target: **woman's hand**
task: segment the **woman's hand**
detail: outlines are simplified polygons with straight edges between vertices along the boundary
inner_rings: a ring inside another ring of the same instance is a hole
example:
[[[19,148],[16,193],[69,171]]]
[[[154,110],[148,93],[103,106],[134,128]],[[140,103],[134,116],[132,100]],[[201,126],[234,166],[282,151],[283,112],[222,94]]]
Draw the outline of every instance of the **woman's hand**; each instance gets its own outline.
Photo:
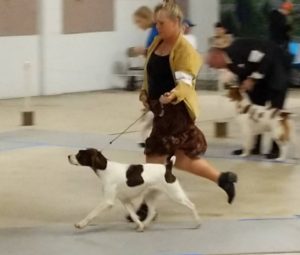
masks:
[[[139,98],[141,102],[142,102],[144,107],[144,111],[148,111],[150,107],[149,106],[148,99],[147,95],[145,91],[142,91],[140,94]]]
[[[173,93],[169,92],[165,93],[165,94],[161,96],[159,100],[161,104],[168,104],[172,102],[176,99],[176,97]]]

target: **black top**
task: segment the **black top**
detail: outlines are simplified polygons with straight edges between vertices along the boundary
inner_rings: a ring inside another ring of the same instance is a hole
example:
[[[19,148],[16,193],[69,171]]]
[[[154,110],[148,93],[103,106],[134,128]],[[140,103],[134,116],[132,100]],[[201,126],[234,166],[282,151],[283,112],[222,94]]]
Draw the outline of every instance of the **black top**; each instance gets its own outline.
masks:
[[[148,89],[149,99],[152,100],[157,100],[161,97],[160,96],[167,92],[169,92],[173,89],[175,88],[175,83],[169,60],[169,55],[165,56],[160,56],[154,53],[153,53],[150,58],[147,66],[148,82]]]
[[[276,76],[279,65],[284,72],[287,73],[290,66],[291,60],[290,55],[285,51],[273,42],[269,41],[254,39],[246,39],[237,39],[227,48],[225,50],[231,62],[227,66],[229,70],[236,74],[241,82],[249,77],[257,80],[257,81],[261,80],[263,86],[271,86],[278,89],[287,85],[279,82],[272,82],[272,84],[267,84],[271,77]]]
[[[291,29],[291,27],[288,23],[287,17],[279,11],[275,10],[271,12],[270,17],[270,22],[269,26],[270,34],[270,39],[279,45],[285,47],[287,47],[289,40],[290,42],[290,37],[289,33]]]

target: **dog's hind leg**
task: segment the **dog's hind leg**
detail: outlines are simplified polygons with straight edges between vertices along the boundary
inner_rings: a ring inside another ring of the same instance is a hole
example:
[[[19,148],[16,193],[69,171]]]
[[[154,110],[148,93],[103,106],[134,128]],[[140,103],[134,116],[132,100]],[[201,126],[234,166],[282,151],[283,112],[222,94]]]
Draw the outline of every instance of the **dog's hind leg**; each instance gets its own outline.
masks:
[[[201,220],[199,215],[194,204],[191,202],[185,193],[178,181],[175,182],[171,184],[167,184],[165,187],[165,190],[168,196],[174,201],[185,206],[191,210],[193,212],[194,218],[196,222],[197,223],[196,228],[199,228],[201,225]]]
[[[133,207],[132,203],[128,202],[124,202],[124,206],[128,212],[131,218],[137,225],[137,231],[139,232],[143,232],[144,230],[144,225],[140,220],[138,216],[135,211],[134,206]]]
[[[158,197],[161,192],[157,190],[152,190],[148,193],[147,193],[144,199],[144,200],[148,207],[148,215],[144,222],[143,222],[145,227],[148,227],[155,218],[157,214],[155,204]]]
[[[254,141],[254,136],[249,132],[244,139],[243,144],[243,154],[242,152],[241,157],[246,157],[250,155],[251,153],[251,151],[253,147]]]
[[[278,143],[279,149],[279,153],[280,151],[279,157],[275,160],[281,162],[282,162],[286,161],[287,157],[288,150],[288,146],[287,142],[282,142],[276,141],[277,145]]]

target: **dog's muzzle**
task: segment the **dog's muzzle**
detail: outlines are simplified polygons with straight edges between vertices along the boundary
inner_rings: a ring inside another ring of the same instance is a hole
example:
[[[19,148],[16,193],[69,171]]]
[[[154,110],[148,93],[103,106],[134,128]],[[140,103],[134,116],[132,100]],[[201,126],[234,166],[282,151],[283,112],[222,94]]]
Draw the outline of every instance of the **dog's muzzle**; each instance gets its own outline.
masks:
[[[77,160],[76,156],[74,155],[70,155],[69,154],[68,159],[70,163],[70,164],[74,165],[78,165],[76,166],[80,165],[78,161]]]

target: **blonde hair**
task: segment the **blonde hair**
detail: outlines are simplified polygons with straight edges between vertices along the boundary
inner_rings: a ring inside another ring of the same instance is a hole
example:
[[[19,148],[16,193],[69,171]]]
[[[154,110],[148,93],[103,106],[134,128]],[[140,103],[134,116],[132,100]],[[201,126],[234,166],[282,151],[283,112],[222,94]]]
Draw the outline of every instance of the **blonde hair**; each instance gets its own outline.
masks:
[[[134,16],[139,17],[146,20],[150,22],[152,22],[153,18],[153,13],[151,9],[149,7],[145,6],[141,6],[141,7],[137,9],[134,13]]]
[[[155,6],[154,10],[154,14],[156,14],[163,8],[164,4],[159,4]]]
[[[175,0],[164,0],[163,3],[161,10],[163,10],[165,11],[169,14],[170,18],[174,19],[178,19],[180,23],[181,24],[183,20],[184,16],[180,6],[177,4]]]

